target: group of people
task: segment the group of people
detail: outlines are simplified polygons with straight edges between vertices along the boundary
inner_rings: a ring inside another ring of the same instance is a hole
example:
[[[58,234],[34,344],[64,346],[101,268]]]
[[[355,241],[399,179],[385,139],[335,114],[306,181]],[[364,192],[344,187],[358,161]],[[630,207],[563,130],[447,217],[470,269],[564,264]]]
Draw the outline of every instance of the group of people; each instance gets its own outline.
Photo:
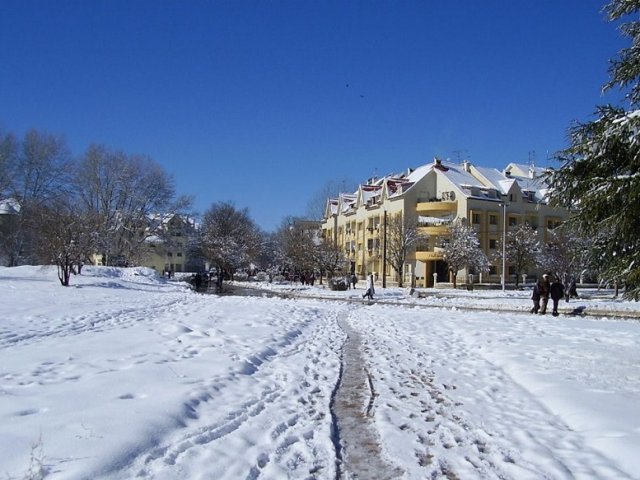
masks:
[[[223,275],[222,271],[217,273],[213,272],[200,272],[195,274],[191,276],[190,282],[193,287],[196,291],[203,291],[208,290],[210,286],[214,286],[217,293],[222,292]]]
[[[558,316],[558,305],[560,300],[565,294],[565,288],[563,284],[559,279],[555,278],[552,281],[549,274],[544,274],[534,286],[532,294],[533,308],[531,309],[531,313],[536,314],[546,314],[547,307],[550,297],[553,303],[552,316]]]
[[[308,285],[313,286],[315,282],[315,275],[312,273],[304,273],[304,272],[300,274],[300,280],[302,285]]]
[[[358,281],[356,274],[346,275],[345,279],[348,289],[352,289],[351,288],[355,289]]]

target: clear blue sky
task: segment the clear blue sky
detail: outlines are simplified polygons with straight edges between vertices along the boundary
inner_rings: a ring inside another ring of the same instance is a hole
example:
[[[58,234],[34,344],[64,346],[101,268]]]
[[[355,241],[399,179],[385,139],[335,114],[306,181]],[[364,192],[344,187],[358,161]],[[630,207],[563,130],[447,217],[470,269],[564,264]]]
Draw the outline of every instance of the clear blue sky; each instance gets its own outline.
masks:
[[[73,153],[79,155],[92,143],[151,156],[175,176],[179,193],[196,195],[195,208],[202,213],[215,201],[230,201],[248,210],[259,225],[270,231],[287,215],[304,215],[308,201],[330,180],[350,179],[356,182],[430,162],[435,154],[455,161],[460,155],[479,165],[501,168],[510,162],[526,163],[534,150],[537,165],[546,165],[548,156],[567,145],[567,129],[573,120],[588,120],[598,104],[604,103],[600,88],[607,79],[608,62],[626,43],[614,25],[605,21],[601,9],[605,0],[281,1],[2,0],[0,7],[0,128],[22,135],[29,127],[64,135]]]

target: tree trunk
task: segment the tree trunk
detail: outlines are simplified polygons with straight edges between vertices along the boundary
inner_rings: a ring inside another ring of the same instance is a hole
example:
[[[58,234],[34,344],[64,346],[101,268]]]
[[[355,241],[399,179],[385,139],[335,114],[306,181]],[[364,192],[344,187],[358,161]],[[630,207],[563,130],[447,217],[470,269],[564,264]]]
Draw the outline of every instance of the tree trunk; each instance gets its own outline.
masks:
[[[398,274],[398,287],[402,288],[403,286],[403,270],[401,264],[397,270]]]
[[[71,275],[71,265],[61,262],[57,264],[58,268],[58,277],[60,281],[62,286],[69,286],[70,277]]]

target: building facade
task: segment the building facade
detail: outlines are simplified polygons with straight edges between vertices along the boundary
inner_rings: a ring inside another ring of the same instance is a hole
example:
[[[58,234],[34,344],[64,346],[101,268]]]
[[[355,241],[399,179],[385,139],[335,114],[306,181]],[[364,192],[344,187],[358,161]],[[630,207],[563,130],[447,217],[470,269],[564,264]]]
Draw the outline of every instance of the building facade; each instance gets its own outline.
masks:
[[[362,277],[372,272],[378,280],[385,271],[387,281],[398,282],[398,277],[388,264],[384,267],[385,224],[391,216],[414,216],[425,239],[413,247],[407,257],[403,273],[403,283],[426,287],[434,286],[434,282],[451,282],[447,266],[443,260],[442,242],[448,237],[450,224],[457,219],[463,219],[476,230],[481,247],[490,259],[494,258],[499,242],[505,234],[522,224],[527,223],[536,231],[540,241],[546,243],[549,231],[559,225],[568,216],[566,211],[551,208],[547,201],[547,187],[542,176],[545,171],[524,165],[510,164],[503,170],[473,166],[469,161],[457,164],[435,158],[433,162],[402,173],[369,180],[355,192],[341,194],[336,198],[328,200],[322,229],[324,237],[343,248],[348,260],[347,270]],[[475,282],[501,283],[502,265],[493,265],[489,272],[477,275]],[[469,272],[461,271],[456,274],[461,282],[467,281]],[[513,273],[507,264],[507,282],[514,281]]]
[[[196,227],[192,219],[178,214],[174,214],[163,218],[156,228],[159,234],[150,236],[147,241],[150,247],[150,253],[142,265],[155,269],[158,273],[195,272],[203,270],[206,265],[199,259],[191,258],[189,250],[189,243],[193,238],[196,231]]]

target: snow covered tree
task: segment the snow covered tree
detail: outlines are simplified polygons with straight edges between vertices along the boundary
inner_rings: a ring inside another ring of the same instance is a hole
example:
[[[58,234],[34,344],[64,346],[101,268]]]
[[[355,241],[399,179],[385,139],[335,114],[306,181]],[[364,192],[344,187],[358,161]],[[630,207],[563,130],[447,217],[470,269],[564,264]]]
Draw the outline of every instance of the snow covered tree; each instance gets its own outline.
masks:
[[[587,236],[598,239],[600,232],[607,232],[606,242],[598,245],[598,253],[604,257],[601,263],[610,265],[604,275],[611,279],[621,279],[627,283],[627,296],[639,300],[640,294],[640,200],[640,110],[636,109],[640,101],[640,22],[636,20],[621,25],[622,33],[632,39],[632,46],[620,52],[619,58],[614,60],[610,70],[611,78],[605,89],[619,86],[630,100],[631,110],[609,105],[597,107],[596,120],[574,125],[570,130],[570,146],[557,155],[562,167],[549,175],[552,204],[569,208],[575,213],[571,221]],[[617,20],[640,13],[640,0],[613,0],[604,8],[611,20]]]
[[[593,239],[582,237],[571,225],[566,223],[549,232],[549,240],[542,250],[542,254],[539,259],[540,265],[544,270],[552,273],[555,277],[565,281],[572,279],[577,279],[590,268],[593,243]]]
[[[296,271],[311,271],[315,268],[317,242],[318,238],[317,233],[305,227],[305,222],[293,217],[287,217],[282,222],[277,232],[277,236],[284,259],[286,266],[293,268]]]
[[[286,262],[279,237],[277,232],[264,232],[262,235],[262,243],[258,255],[255,259],[255,263],[258,265],[259,269],[263,270],[274,276],[280,273],[283,266]]]
[[[450,238],[444,240],[442,246],[444,250],[443,259],[446,262],[453,281],[453,287],[456,288],[457,284],[457,272],[463,269],[482,271],[488,270],[489,266],[489,262],[487,257],[480,247],[480,243],[476,233],[472,227],[467,225],[463,219],[456,219],[449,228]]]
[[[506,237],[506,246],[505,250],[506,258],[506,263],[512,267],[516,275],[515,283],[518,288],[520,276],[538,265],[538,258],[541,252],[541,246],[536,232],[529,224],[521,224],[514,230],[507,232]],[[501,238],[497,243],[495,258],[496,262],[502,262],[502,254],[503,248]]]
[[[622,89],[630,100],[632,105],[640,105],[640,21],[632,20],[621,24],[619,28],[623,35],[631,39],[632,45],[619,52],[619,58],[613,59],[609,69],[610,81],[603,87],[607,90],[617,86]],[[640,10],[640,0],[613,0],[603,8],[611,21],[617,21],[630,16],[636,16]]]
[[[417,217],[409,215],[404,215],[400,214],[388,216],[386,227],[387,232],[382,232],[387,243],[386,247],[387,251],[387,260],[398,276],[398,286],[403,287],[403,269],[407,255],[417,243],[426,239],[426,236],[420,232]]]
[[[347,263],[347,260],[343,250],[330,239],[322,238],[314,251],[315,258],[314,263],[321,273],[326,272],[327,278],[332,278],[340,272]],[[323,282],[321,278],[319,282]]]
[[[200,242],[203,256],[213,265],[220,270],[224,271],[232,277],[240,268],[247,268],[259,254],[262,243],[262,235],[259,229],[249,215],[248,209],[237,210],[233,204],[225,202],[219,202],[212,205],[205,214],[202,222]]]

